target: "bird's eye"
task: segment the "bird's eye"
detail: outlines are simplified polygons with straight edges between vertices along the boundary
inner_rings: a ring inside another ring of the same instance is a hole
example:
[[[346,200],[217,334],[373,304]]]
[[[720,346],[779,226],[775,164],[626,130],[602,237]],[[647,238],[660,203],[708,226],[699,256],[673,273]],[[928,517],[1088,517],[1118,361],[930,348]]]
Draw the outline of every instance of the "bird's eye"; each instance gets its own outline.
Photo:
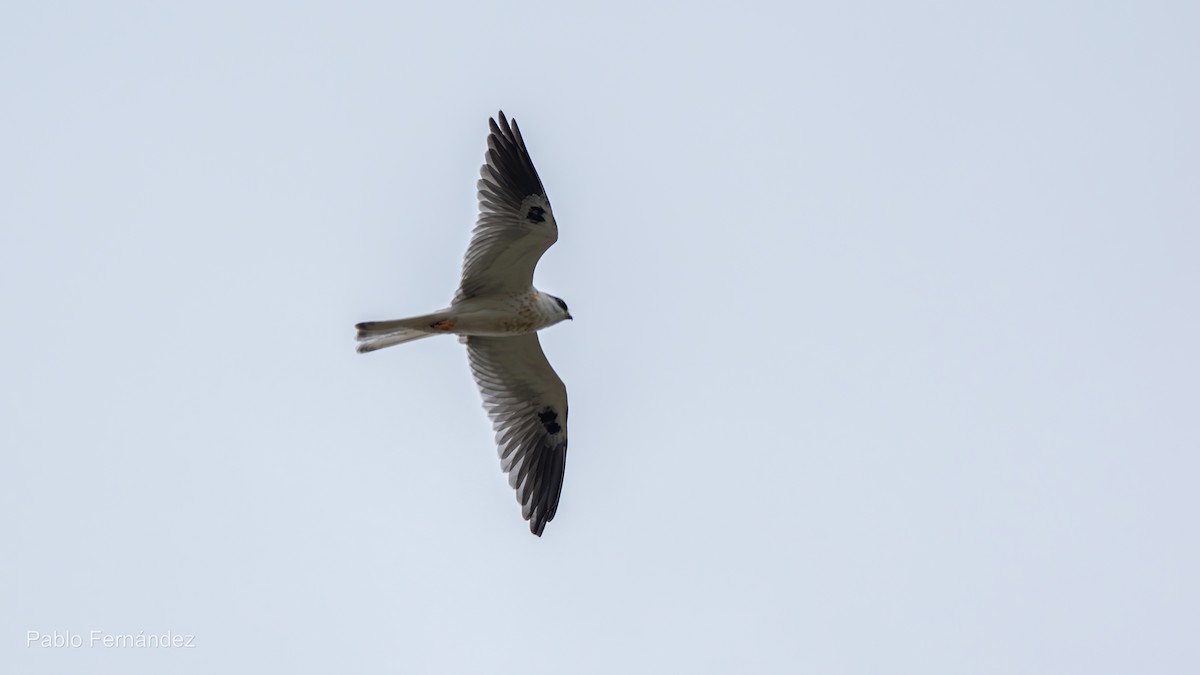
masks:
[[[568,308],[566,304],[562,299],[555,297],[554,299],[556,302],[564,312],[569,312]]]

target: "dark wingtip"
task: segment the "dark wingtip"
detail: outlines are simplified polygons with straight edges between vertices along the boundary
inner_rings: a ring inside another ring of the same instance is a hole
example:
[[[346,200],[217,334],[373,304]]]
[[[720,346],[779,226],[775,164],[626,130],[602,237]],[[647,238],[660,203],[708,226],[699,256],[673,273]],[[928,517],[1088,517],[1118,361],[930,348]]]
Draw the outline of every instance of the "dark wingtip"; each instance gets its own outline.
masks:
[[[489,118],[489,125],[492,132],[502,137],[508,141],[523,146],[523,141],[519,142],[520,134],[515,118],[507,118],[503,110],[499,110],[497,118]]]

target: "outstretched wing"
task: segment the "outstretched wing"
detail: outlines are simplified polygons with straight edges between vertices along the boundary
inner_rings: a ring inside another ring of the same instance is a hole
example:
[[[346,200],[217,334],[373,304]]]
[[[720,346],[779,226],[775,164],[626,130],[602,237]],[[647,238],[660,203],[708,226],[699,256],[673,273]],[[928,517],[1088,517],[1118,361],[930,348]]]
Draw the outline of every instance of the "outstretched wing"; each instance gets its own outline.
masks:
[[[479,217],[464,259],[462,281],[453,303],[479,295],[524,291],[532,286],[534,270],[540,257],[558,238],[557,228],[550,205],[515,120],[510,125],[501,110],[498,121],[489,119],[488,148],[478,184]]]
[[[486,337],[470,336],[465,339],[472,373],[482,393],[484,405],[492,421],[502,466],[522,508],[522,516],[530,522],[530,531],[540,537],[546,523],[554,518],[563,482],[567,444],[567,398],[565,386],[547,360],[535,333],[510,337]]]

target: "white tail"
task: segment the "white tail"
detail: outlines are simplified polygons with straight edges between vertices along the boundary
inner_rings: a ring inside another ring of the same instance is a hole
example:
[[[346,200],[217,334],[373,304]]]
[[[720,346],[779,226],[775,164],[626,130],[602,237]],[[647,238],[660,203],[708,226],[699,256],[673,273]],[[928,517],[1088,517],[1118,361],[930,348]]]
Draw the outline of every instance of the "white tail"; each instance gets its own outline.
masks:
[[[445,332],[435,329],[434,325],[447,318],[448,312],[443,311],[432,314],[396,320],[360,323],[356,325],[358,342],[357,350],[361,354],[439,334]]]

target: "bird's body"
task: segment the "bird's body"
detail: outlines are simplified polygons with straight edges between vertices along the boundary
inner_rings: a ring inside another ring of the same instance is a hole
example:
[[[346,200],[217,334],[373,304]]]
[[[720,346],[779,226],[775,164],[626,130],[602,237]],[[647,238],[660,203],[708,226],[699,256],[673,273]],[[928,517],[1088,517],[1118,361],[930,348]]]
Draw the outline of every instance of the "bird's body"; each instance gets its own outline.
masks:
[[[412,335],[411,340],[446,333],[462,336],[503,337],[531,333],[555,324],[567,318],[553,296],[541,292],[532,287],[526,291],[473,297],[431,314],[394,321],[366,322],[358,325],[360,352],[375,351],[377,342],[385,342],[403,332]],[[380,346],[389,346],[397,342],[389,342]]]
[[[454,307],[459,317],[452,320],[451,333],[468,336],[501,337],[531,333],[558,323],[568,318],[554,297],[530,287],[528,291],[504,295],[475,297],[463,301]]]
[[[535,332],[572,318],[563,300],[537,290],[532,283],[533,271],[541,255],[557,240],[557,228],[549,203],[514,119],[511,127],[501,112],[498,121],[490,120],[489,148],[478,186],[481,212],[463,263],[463,279],[450,307],[428,314],[404,319],[357,324],[358,352],[367,352],[439,334],[455,334],[467,345],[469,362],[493,423],[502,464],[533,533],[539,536],[556,511],[565,470],[567,401],[565,387],[546,359]]]

